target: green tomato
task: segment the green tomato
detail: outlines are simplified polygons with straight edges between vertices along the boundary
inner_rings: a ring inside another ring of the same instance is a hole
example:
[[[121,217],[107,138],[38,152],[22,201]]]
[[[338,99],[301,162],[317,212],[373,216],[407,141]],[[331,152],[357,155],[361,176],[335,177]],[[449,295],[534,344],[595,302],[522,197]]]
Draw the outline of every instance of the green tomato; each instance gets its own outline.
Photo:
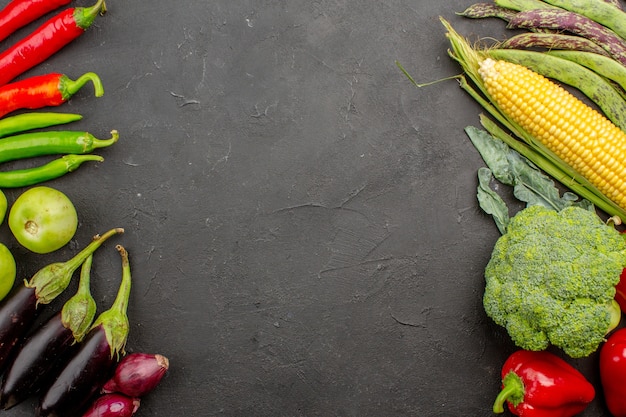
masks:
[[[14,284],[16,276],[16,264],[13,256],[9,249],[4,245],[0,242],[0,300],[6,297],[12,288]]]
[[[3,221],[6,214],[7,208],[8,206],[7,199],[4,193],[0,190],[0,224]]]
[[[8,223],[13,234],[19,243],[30,251],[41,254],[53,252],[67,244],[75,234],[78,224],[77,211],[68,197],[60,191],[49,187],[39,186],[30,189],[21,194],[13,204],[9,212]]]

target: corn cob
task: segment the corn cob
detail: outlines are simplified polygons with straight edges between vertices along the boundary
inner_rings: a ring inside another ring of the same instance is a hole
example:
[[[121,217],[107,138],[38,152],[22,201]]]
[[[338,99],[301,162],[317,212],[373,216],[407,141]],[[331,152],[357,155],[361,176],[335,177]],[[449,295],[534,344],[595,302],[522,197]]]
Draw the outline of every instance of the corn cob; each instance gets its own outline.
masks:
[[[626,134],[598,112],[587,105],[560,86],[523,66],[509,62],[487,58],[480,62],[478,72],[490,97],[503,112],[542,144],[586,179],[621,208],[626,210]]]

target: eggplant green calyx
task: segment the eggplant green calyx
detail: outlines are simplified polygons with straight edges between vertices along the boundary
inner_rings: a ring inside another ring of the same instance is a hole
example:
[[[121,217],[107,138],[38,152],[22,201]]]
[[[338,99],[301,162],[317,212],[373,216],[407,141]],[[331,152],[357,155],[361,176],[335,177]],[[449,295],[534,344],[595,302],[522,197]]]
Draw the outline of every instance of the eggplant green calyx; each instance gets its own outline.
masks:
[[[96,313],[97,305],[90,291],[90,274],[93,256],[89,255],[83,264],[81,270],[80,279],[77,293],[64,304],[61,314],[61,319],[64,327],[71,330],[76,342],[80,342],[90,328]]]
[[[129,322],[127,314],[127,309],[129,301],[131,286],[131,271],[127,251],[120,244],[115,247],[119,252],[122,259],[122,277],[120,286],[116,297],[110,309],[100,314],[92,326],[92,329],[99,326],[105,333],[112,357],[116,355],[124,354],[124,350],[129,332]]]
[[[96,235],[90,244],[68,261],[64,262],[53,263],[44,267],[37,272],[30,280],[25,282],[25,286],[29,288],[34,288],[37,300],[37,304],[48,304],[66,289],[70,282],[73,274],[97,248],[99,248],[107,239],[116,234],[120,234],[124,232],[124,228],[114,228],[101,235]]]

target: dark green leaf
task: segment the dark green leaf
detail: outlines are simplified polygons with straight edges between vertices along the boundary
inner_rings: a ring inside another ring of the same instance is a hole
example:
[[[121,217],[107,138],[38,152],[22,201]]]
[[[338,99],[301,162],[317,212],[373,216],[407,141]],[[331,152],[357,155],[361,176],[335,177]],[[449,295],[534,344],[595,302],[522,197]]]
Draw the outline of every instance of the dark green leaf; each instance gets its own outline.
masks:
[[[503,200],[496,192],[491,189],[490,184],[493,177],[491,170],[485,167],[478,168],[478,178],[479,182],[477,195],[480,207],[488,214],[491,214],[501,234],[505,234],[509,219],[508,208]]]

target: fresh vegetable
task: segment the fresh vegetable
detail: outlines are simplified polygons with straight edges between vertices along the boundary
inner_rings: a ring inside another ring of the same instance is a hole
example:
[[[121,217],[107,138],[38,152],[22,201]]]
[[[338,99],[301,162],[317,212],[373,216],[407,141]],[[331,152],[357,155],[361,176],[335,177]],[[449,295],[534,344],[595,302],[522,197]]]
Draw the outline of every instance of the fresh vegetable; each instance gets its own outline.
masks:
[[[540,49],[552,51],[555,50],[569,50],[573,52],[588,52],[609,57],[609,53],[595,43],[583,37],[572,35],[568,35],[561,33],[539,33],[525,32],[513,36],[505,40],[498,45],[499,48],[514,49]]]
[[[66,102],[86,84],[89,82],[93,83],[96,98],[102,96],[104,93],[103,85],[98,75],[92,72],[87,72],[75,80],[73,80],[63,74],[53,73],[35,76],[11,83],[0,87],[0,117],[17,110],[22,109],[34,109],[52,106],[58,106]]]
[[[43,387],[47,386],[73,353],[91,325],[96,312],[96,304],[90,292],[90,271],[92,263],[92,254],[82,264],[78,292],[67,301],[60,312],[54,315],[29,335],[12,361],[4,376],[0,391],[0,407],[6,410],[25,400],[29,395],[33,394]]]
[[[528,74],[528,78],[520,79],[521,83],[527,81],[539,84],[545,79],[537,79],[536,73],[575,87],[597,104],[607,118],[619,129],[620,134],[626,127],[626,102],[610,83],[598,74],[571,60],[561,58],[557,56],[534,51],[507,49],[490,49],[489,56],[494,59],[516,64],[535,72]],[[537,99],[540,104],[534,107],[528,106],[529,112],[536,112],[543,117],[542,127],[554,124],[563,116],[555,113],[553,118],[548,117],[550,111],[557,113],[561,105],[568,106],[570,99],[578,104],[581,108],[591,110],[587,115],[587,122],[592,122],[591,117],[599,114],[574,96],[545,78],[546,86],[559,87],[545,92],[552,95],[559,100],[550,100],[551,107],[540,101],[542,97],[538,95]],[[531,132],[547,142],[557,135],[560,142],[566,135],[571,136],[574,132],[574,128],[570,133],[555,126],[555,131],[538,135],[539,131]],[[491,83],[492,78],[485,79],[489,72],[483,71],[491,61],[485,59],[481,64],[479,71],[489,92],[493,95],[491,88],[497,85]],[[513,100],[505,108],[503,100],[498,103],[505,111],[510,111],[522,105],[524,99]],[[515,120],[526,128],[530,128],[524,122],[524,115],[520,114]],[[542,104],[546,110],[543,115],[539,110]],[[550,144],[544,143],[549,148],[559,154]],[[582,123],[576,127],[581,130],[586,125]],[[512,81],[511,77],[508,82]]]
[[[621,189],[623,182],[618,173],[622,166],[626,168],[626,161],[622,161],[619,157],[621,146],[626,153],[626,134],[603,116],[561,87],[525,67],[505,61],[488,58],[480,63],[479,73],[489,94],[503,111],[547,148],[598,188],[605,196],[612,196],[612,200],[622,208],[626,210],[626,194]],[[511,93],[518,86],[522,87],[516,94]]]
[[[101,162],[105,159],[97,155],[77,155],[71,154],[63,156],[45,164],[34,168],[18,169],[10,171],[4,171],[0,172],[0,188],[12,188],[23,187],[37,184],[60,177],[68,173],[75,171],[83,162],[92,161]]]
[[[8,223],[13,234],[20,244],[26,248],[36,253],[50,253],[66,245],[72,238],[77,230],[78,218],[76,210],[72,202],[67,195],[56,189],[44,186],[38,186],[29,189],[20,195],[13,204],[9,213]]]
[[[614,5],[604,1],[574,0],[542,0],[547,3],[589,18],[602,25],[610,29],[622,38],[626,38],[626,13],[620,10]]]
[[[131,285],[131,275],[128,254],[122,246],[118,245],[117,248],[122,258],[122,281],[116,298],[111,308],[99,315],[74,357],[69,361],[43,396],[37,410],[37,417],[62,416],[66,417],[78,415],[86,410],[106,382],[111,376],[120,354],[124,351],[129,329],[128,317],[126,312],[129,300]]]
[[[7,365],[7,361],[18,342],[20,342],[41,311],[43,306],[50,303],[65,290],[71,280],[74,271],[80,267],[87,258],[109,238],[124,231],[120,228],[114,228],[101,235],[95,236],[91,243],[69,260],[65,262],[56,262],[42,268],[22,285],[16,285],[6,298],[0,302],[0,370],[4,370]]]
[[[59,13],[47,21],[29,35],[0,54],[0,85],[4,85],[14,79],[14,78],[44,61],[85,32],[91,26],[98,14],[105,12],[105,0],[98,0],[96,4],[90,7],[83,7],[69,8]]]
[[[509,20],[507,27],[511,29],[525,29],[538,28],[554,30],[567,31],[593,41],[602,47],[613,57],[626,65],[626,41],[609,29],[594,21],[584,16],[562,9],[533,9],[519,12]]]
[[[511,218],[505,233],[497,241],[485,270],[486,287],[483,297],[483,303],[486,313],[497,324],[505,327],[516,345],[525,350],[544,350],[551,344],[560,348],[571,357],[585,357],[595,351],[604,340],[606,334],[618,325],[620,318],[620,309],[614,299],[616,286],[622,271],[626,265],[626,243],[618,231],[602,222],[595,213],[576,207],[570,207],[557,211],[536,205],[523,209]]]
[[[20,159],[45,155],[62,154],[86,154],[98,149],[110,146],[118,141],[119,135],[117,131],[113,129],[111,139],[99,139],[87,132],[79,131],[48,131],[25,133],[0,139],[0,163]]]
[[[501,7],[493,3],[477,3],[470,6],[463,11],[459,15],[469,18],[473,18],[475,19],[493,17],[499,18],[508,21],[515,15],[515,11],[513,11],[507,8]]]
[[[586,67],[603,77],[616,83],[624,89],[626,89],[626,67],[614,60],[606,56],[603,56],[596,53],[570,50],[551,50],[544,52],[545,54],[569,60],[578,64]]]
[[[512,10],[519,11],[533,10],[552,9],[557,8],[541,0],[495,0],[495,4],[501,7]]]
[[[83,119],[80,114],[65,113],[41,112],[29,112],[8,117],[0,118],[0,137],[5,137],[10,135],[35,129],[70,123]]]
[[[0,224],[3,221],[7,211],[8,206],[8,202],[6,196],[2,190],[0,190]]]
[[[574,206],[595,212],[595,208],[588,200],[582,199],[570,192],[564,192],[562,196],[553,179],[542,172],[516,151],[512,149],[503,141],[485,131],[469,125],[465,130],[473,145],[477,149],[487,166],[478,169],[479,184],[477,188],[477,196],[480,206],[487,214],[491,214],[501,233],[505,234],[510,220],[509,209],[504,201],[491,186],[492,179],[494,178],[503,184],[513,187],[513,194],[519,200],[526,203],[527,207],[534,205],[540,205],[557,211]]]
[[[4,299],[11,290],[15,282],[16,274],[16,262],[10,250],[5,245],[0,243],[0,300]]]
[[[621,328],[613,333],[602,347],[600,351],[600,356],[599,363],[601,384],[603,389],[605,402],[610,412],[613,417],[626,417],[626,328]]]
[[[147,394],[155,388],[169,369],[169,361],[167,357],[159,354],[137,353],[131,353],[123,358],[116,367],[114,375],[103,387],[103,392],[108,393],[118,392],[131,397],[142,397]]]
[[[626,210],[618,204],[626,204],[623,198],[609,194],[604,194],[597,188],[606,185],[593,171],[587,171],[588,179],[579,171],[586,167],[582,161],[571,165],[558,156],[542,142],[546,132],[555,132],[562,135],[563,128],[556,125],[552,127],[546,123],[544,130],[533,133],[529,123],[524,129],[517,120],[526,121],[522,114],[513,113],[508,102],[504,108],[495,98],[492,98],[478,70],[482,62],[486,60],[486,55],[472,48],[467,41],[456,32],[443,18],[442,21],[448,30],[447,34],[452,46],[451,57],[461,64],[465,73],[473,82],[476,88],[469,84],[464,76],[460,77],[461,87],[466,91],[509,131],[515,134],[518,139],[505,135],[498,136],[513,148],[563,184],[611,216],[617,216],[626,221]],[[556,113],[547,111],[545,107],[538,106],[538,112],[532,116],[542,121],[568,122],[565,136],[581,139],[596,135],[605,136],[601,129],[594,131],[589,130],[591,121],[580,125],[575,111],[563,103],[557,103],[557,97],[548,99],[548,107],[558,104],[561,110]],[[593,118],[602,117],[586,105],[577,104],[576,108]],[[617,136],[625,135],[618,128],[604,119],[603,125]],[[564,91],[559,86],[546,80],[542,87],[550,87],[550,91]],[[533,85],[535,100],[541,99],[542,89]],[[608,162],[616,161],[609,156],[618,155],[619,151],[612,154],[608,152],[604,155],[598,155],[600,161],[609,155]],[[611,172],[619,172],[619,168],[614,170],[610,167],[601,172],[611,177]],[[532,79],[546,79],[529,70],[525,70],[533,74]],[[499,98],[503,98],[511,94],[505,88]],[[556,143],[548,142],[554,144],[557,151],[562,148]],[[524,111],[530,110],[528,105],[524,105]],[[525,86],[522,82],[520,86],[524,92]],[[595,155],[595,151],[584,156]],[[571,158],[566,152],[563,157]],[[590,182],[595,180],[597,187]],[[481,71],[487,76],[488,71]],[[536,137],[538,133],[542,133],[540,137]],[[578,103],[574,100],[571,105]],[[582,116],[579,120],[586,120]],[[515,88],[512,84],[509,88]]]
[[[122,394],[113,393],[103,395],[97,398],[89,408],[81,417],[130,417],[134,415],[140,406],[140,398],[132,398]]]
[[[519,350],[510,355],[502,367],[502,389],[495,401],[493,407],[494,413],[503,413],[505,401],[510,411],[515,415],[525,417],[571,417],[583,411],[595,397],[595,390],[593,386],[582,374],[563,359],[547,351],[531,351]]]
[[[48,13],[62,6],[69,4],[71,0],[11,0],[0,12],[0,40],[3,40],[20,28],[25,26]]]

